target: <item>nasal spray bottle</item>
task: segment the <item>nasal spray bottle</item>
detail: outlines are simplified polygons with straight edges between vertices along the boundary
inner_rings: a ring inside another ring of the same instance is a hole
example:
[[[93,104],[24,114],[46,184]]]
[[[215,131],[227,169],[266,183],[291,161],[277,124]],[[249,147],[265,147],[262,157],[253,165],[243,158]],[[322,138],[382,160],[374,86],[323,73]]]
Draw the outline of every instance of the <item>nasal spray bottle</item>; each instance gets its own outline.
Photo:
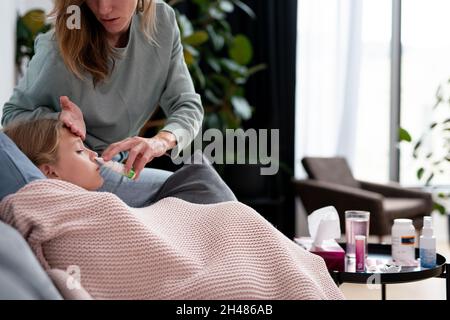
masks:
[[[433,219],[429,216],[424,217],[423,225],[422,234],[420,238],[420,255],[421,267],[426,268],[434,268],[436,265],[436,239],[433,234],[432,220]]]
[[[118,173],[132,180],[134,180],[136,176],[136,172],[132,169],[127,173],[125,169],[125,165],[121,163],[113,161],[105,161],[101,158],[99,157],[95,159],[99,164],[108,168],[109,168],[113,171]]]

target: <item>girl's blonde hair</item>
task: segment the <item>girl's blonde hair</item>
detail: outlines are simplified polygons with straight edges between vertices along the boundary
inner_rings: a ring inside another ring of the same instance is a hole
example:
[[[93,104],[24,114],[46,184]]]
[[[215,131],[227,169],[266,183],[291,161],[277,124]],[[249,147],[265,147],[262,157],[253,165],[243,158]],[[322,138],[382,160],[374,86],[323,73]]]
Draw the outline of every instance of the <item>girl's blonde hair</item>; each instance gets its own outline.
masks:
[[[103,81],[109,76],[113,69],[115,61],[119,56],[108,43],[105,29],[88,7],[84,0],[55,0],[54,10],[49,14],[55,21],[55,35],[62,58],[68,69],[80,79],[84,79],[83,74],[88,73],[92,75],[94,86]],[[141,24],[141,30],[150,42],[157,45],[157,43],[154,37],[156,33],[156,0],[138,0],[137,13],[142,15]],[[81,13],[81,29],[69,29],[66,25],[71,13],[66,11],[72,5],[79,6]],[[112,68],[110,68],[110,62],[112,62]]]
[[[39,119],[30,121],[13,124],[5,128],[4,132],[17,146],[36,166],[47,164],[54,164],[58,162],[58,158],[57,153],[62,131],[65,126],[61,121],[52,119]]]

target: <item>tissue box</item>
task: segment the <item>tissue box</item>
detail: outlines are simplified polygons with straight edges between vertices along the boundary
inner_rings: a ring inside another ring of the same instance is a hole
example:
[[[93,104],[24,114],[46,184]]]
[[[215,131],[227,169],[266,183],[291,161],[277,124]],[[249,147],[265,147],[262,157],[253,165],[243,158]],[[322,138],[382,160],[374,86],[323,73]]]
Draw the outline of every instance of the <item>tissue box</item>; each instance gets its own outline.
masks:
[[[324,259],[328,270],[345,271],[345,252],[341,246],[334,240],[327,240],[323,241],[321,246],[313,246],[313,239],[306,237],[301,237],[299,238],[294,238],[295,242],[310,252],[320,256]]]

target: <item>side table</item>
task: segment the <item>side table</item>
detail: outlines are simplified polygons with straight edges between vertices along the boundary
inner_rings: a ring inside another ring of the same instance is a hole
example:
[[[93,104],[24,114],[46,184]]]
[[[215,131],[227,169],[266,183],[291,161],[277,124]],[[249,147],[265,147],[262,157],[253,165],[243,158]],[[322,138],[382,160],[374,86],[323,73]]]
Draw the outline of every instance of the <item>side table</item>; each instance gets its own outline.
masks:
[[[331,276],[339,287],[342,283],[353,283],[362,284],[367,283],[373,279],[376,281],[376,284],[381,284],[381,299],[386,301],[386,285],[411,282],[423,280],[435,277],[446,279],[446,299],[449,300],[450,294],[450,264],[446,263],[446,258],[437,253],[437,258],[436,267],[428,269],[419,266],[415,267],[402,267],[399,272],[356,272],[355,269],[354,259],[346,259],[345,267],[345,271],[330,271]],[[368,258],[387,264],[391,259],[391,245],[381,244],[368,244]],[[347,245],[340,242],[340,246],[345,250]],[[419,258],[419,249],[416,249],[416,258]]]

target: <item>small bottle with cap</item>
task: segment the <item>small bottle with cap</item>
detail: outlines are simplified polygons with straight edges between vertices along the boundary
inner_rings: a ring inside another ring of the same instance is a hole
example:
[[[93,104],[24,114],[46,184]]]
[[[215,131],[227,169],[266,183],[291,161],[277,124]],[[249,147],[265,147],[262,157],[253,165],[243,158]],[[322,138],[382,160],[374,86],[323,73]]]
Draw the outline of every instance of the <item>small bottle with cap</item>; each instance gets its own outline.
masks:
[[[426,268],[434,268],[436,265],[436,239],[433,234],[432,218],[429,216],[425,216],[423,222],[423,226],[422,233],[419,244],[420,248],[420,255],[421,267]]]
[[[113,161],[105,161],[101,158],[97,156],[96,160],[101,166],[105,166],[113,171],[118,173],[132,180],[134,180],[136,176],[136,174],[134,170],[132,169],[131,168],[129,172],[126,172],[125,167],[125,165],[121,163]]]

